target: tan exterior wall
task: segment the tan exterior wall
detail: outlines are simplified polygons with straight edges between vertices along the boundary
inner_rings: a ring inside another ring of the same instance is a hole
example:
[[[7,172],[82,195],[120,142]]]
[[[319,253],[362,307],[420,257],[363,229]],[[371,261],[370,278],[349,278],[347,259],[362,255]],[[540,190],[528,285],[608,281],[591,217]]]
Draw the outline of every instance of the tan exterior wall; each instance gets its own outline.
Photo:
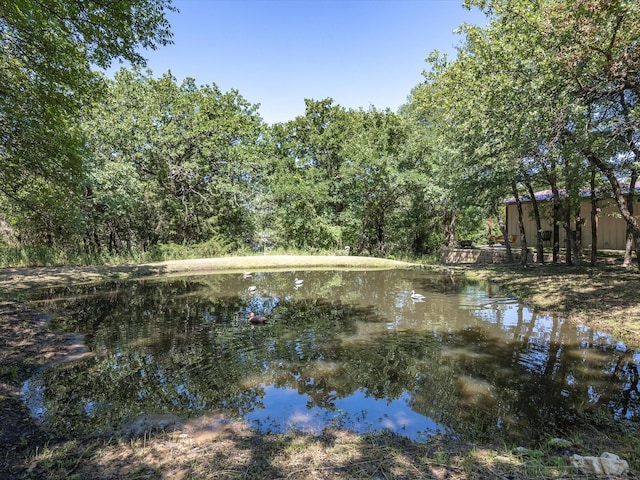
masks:
[[[626,223],[619,213],[617,206],[613,200],[600,200],[599,205],[600,210],[597,220],[598,224],[597,246],[598,250],[624,250],[626,239]],[[525,231],[528,247],[534,247],[536,242],[536,226],[531,202],[522,203],[524,214]],[[581,201],[581,216],[585,221],[582,228],[582,240],[583,248],[590,248],[591,242],[591,205],[589,199]],[[510,203],[507,207],[507,229],[509,234],[517,235],[515,246],[521,246],[521,240],[519,231],[517,206]],[[542,223],[542,230],[553,230],[552,223],[552,203],[548,201],[538,202]],[[564,228],[560,227],[560,247],[565,248],[565,233]],[[640,201],[634,205],[634,212],[640,212]],[[635,216],[640,223],[640,214]],[[545,242],[546,247],[552,242]]]

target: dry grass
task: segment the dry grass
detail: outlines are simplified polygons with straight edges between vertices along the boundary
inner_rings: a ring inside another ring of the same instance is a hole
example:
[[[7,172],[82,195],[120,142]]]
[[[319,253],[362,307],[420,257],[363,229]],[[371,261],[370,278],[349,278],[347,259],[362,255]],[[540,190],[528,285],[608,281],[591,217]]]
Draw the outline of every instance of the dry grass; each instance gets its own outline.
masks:
[[[214,418],[215,428],[206,427],[206,421],[200,420],[197,428],[187,424],[175,432],[163,432],[131,439],[91,440],[80,444],[76,441],[61,443],[32,456],[28,472],[28,478],[173,478],[223,479],[270,478],[309,479],[468,479],[581,478],[565,466],[550,466],[507,452],[436,440],[429,443],[415,443],[390,435],[360,436],[344,431],[326,431],[321,437],[301,434],[277,435],[257,435],[242,424],[221,422]],[[200,432],[203,428],[208,432],[203,437]]]
[[[172,276],[198,274],[232,273],[247,271],[271,271],[297,269],[320,269],[324,268],[343,269],[385,269],[409,267],[413,264],[404,262],[368,257],[347,256],[275,255],[212,258],[168,261],[153,263],[130,265],[111,265],[51,267],[13,268],[0,269],[0,290],[5,297],[32,288],[68,283],[83,283],[109,279],[141,278],[162,275]]]

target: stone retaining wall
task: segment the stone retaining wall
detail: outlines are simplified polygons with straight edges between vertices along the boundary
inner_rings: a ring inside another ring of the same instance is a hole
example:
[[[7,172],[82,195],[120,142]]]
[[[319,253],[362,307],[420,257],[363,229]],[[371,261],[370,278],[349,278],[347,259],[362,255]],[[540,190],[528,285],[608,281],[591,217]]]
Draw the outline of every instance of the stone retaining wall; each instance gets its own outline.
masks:
[[[498,247],[478,248],[445,248],[440,249],[440,261],[446,264],[484,264],[507,263],[506,249]],[[521,248],[513,248],[512,251],[514,262],[519,262],[521,257]]]

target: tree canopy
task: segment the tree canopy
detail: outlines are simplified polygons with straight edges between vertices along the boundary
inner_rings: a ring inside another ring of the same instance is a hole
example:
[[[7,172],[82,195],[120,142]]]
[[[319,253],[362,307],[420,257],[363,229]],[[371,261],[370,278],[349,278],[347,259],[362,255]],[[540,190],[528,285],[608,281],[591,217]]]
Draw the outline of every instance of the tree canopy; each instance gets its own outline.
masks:
[[[307,99],[305,114],[275,126],[263,123],[257,108],[236,90],[222,92],[217,85],[198,85],[193,78],[180,82],[168,71],[157,76],[141,68],[145,62],[137,49],[161,47],[172,40],[165,13],[174,9],[169,0],[43,2],[23,0],[0,5],[1,56],[0,61],[0,197],[5,219],[24,244],[47,244],[94,253],[142,250],[170,245],[208,245],[206,254],[270,246],[311,250],[350,247],[357,253],[380,255],[432,253],[460,238],[485,239],[484,222],[489,216],[500,218],[505,197],[529,198],[536,189],[552,190],[554,236],[563,227],[576,259],[581,245],[571,240],[581,221],[575,209],[579,190],[591,186],[593,192],[608,187],[640,256],[640,228],[634,212],[634,185],[640,173],[639,153],[640,6],[633,0],[465,0],[465,6],[482,10],[488,18],[485,26],[462,25],[457,55],[451,58],[432,51],[423,82],[413,88],[407,103],[396,112],[376,108],[346,109],[330,99]],[[120,58],[134,64],[108,80],[93,69],[107,67]],[[526,238],[522,228],[522,247],[535,244],[541,253],[542,238]]]
[[[467,0],[465,5],[482,9],[490,19],[486,27],[463,26],[465,40],[453,62],[435,52],[430,58],[432,68],[426,75],[425,84],[417,88],[412,100],[416,109],[429,117],[434,133],[443,139],[443,144],[454,149],[456,167],[450,171],[453,184],[464,185],[470,201],[487,198],[489,207],[507,196],[509,189],[517,198],[521,193],[530,196],[534,186],[549,186],[554,192],[555,200],[564,213],[554,221],[563,223],[571,239],[573,216],[572,196],[588,183],[589,173],[595,169],[609,183],[621,212],[635,238],[637,255],[640,232],[628,198],[623,195],[623,184],[634,185],[638,175],[638,52],[640,11],[637,2],[620,0],[606,2],[586,0]],[[561,199],[558,192],[562,189],[569,195]],[[464,195],[456,195],[464,203]]]
[[[87,111],[83,129],[89,142],[89,174],[84,184],[84,215],[89,235],[86,241],[97,251],[107,244],[110,251],[135,246],[146,247],[160,243],[190,243],[205,242],[217,237],[219,245],[228,244],[236,248],[251,239],[254,231],[250,207],[256,176],[252,173],[260,167],[259,157],[261,122],[255,107],[241,97],[237,91],[223,93],[216,85],[197,86],[192,78],[180,83],[169,73],[154,79],[151,72],[131,71],[122,69],[108,85],[108,96],[93,109]]]
[[[40,212],[36,217],[42,220],[53,207],[43,197],[77,195],[72,190],[77,187],[82,173],[84,144],[78,121],[81,108],[92,103],[102,88],[102,76],[93,69],[109,67],[116,58],[136,64],[145,63],[138,48],[156,48],[170,42],[171,36],[165,12],[172,9],[171,0],[127,0],[119,1],[87,0],[83,2],[19,0],[0,4],[0,152],[0,191],[11,199],[11,203],[22,211]],[[38,187],[47,183],[46,194]]]

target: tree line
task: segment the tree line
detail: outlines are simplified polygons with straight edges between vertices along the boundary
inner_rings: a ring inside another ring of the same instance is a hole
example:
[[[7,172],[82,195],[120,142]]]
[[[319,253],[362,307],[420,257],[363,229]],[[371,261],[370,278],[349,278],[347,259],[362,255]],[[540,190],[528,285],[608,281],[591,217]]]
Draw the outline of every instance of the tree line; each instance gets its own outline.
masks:
[[[638,155],[640,146],[639,116],[640,72],[640,4],[631,0],[465,0],[465,6],[479,8],[487,14],[488,22],[485,27],[462,25],[465,39],[456,58],[451,60],[434,52],[429,58],[432,68],[426,76],[426,81],[414,90],[415,103],[425,119],[430,120],[443,144],[455,159],[452,175],[456,199],[473,198],[482,203],[487,211],[499,214],[498,207],[505,197],[514,197],[520,211],[520,234],[524,248],[533,244],[542,251],[541,229],[535,239],[526,239],[519,200],[525,197],[532,200],[538,226],[541,222],[533,192],[538,189],[550,189],[553,193],[554,238],[558,238],[558,230],[563,227],[570,242],[566,250],[567,262],[578,261],[580,248],[571,232],[580,230],[579,191],[585,187],[591,191],[592,217],[596,215],[598,197],[612,195],[627,226],[626,264],[630,264],[633,250],[640,263],[640,228],[634,213],[635,189],[640,167]],[[592,241],[592,263],[596,256],[595,237]],[[557,244],[552,255],[558,260]]]
[[[0,136],[0,199],[4,244],[37,245],[98,255],[169,249],[172,245],[199,246],[208,256],[268,247],[311,250],[341,249],[348,244],[354,253],[374,255],[422,255],[456,243],[457,238],[483,239],[487,217],[501,218],[504,198],[532,198],[533,191],[549,187],[553,192],[554,233],[579,228],[578,191],[591,187],[594,204],[604,190],[614,197],[628,228],[627,264],[640,252],[640,229],[633,208],[639,161],[640,4],[632,0],[466,0],[465,7],[481,9],[487,16],[486,26],[461,25],[461,43],[453,60],[432,51],[422,83],[415,87],[400,110],[346,109],[329,99],[307,99],[305,114],[282,124],[268,125],[260,117],[258,108],[235,90],[223,92],[215,84],[199,86],[193,78],[179,82],[169,71],[158,76],[146,69],[136,47],[160,48],[172,40],[165,13],[174,8],[169,0],[129,0],[115,4],[94,0],[49,6],[31,0],[0,6],[3,55],[0,60]],[[134,65],[107,78],[96,70],[122,57]],[[579,260],[581,248],[574,240],[565,253],[570,262]],[[542,249],[542,238],[527,239],[521,226],[522,243]]]

